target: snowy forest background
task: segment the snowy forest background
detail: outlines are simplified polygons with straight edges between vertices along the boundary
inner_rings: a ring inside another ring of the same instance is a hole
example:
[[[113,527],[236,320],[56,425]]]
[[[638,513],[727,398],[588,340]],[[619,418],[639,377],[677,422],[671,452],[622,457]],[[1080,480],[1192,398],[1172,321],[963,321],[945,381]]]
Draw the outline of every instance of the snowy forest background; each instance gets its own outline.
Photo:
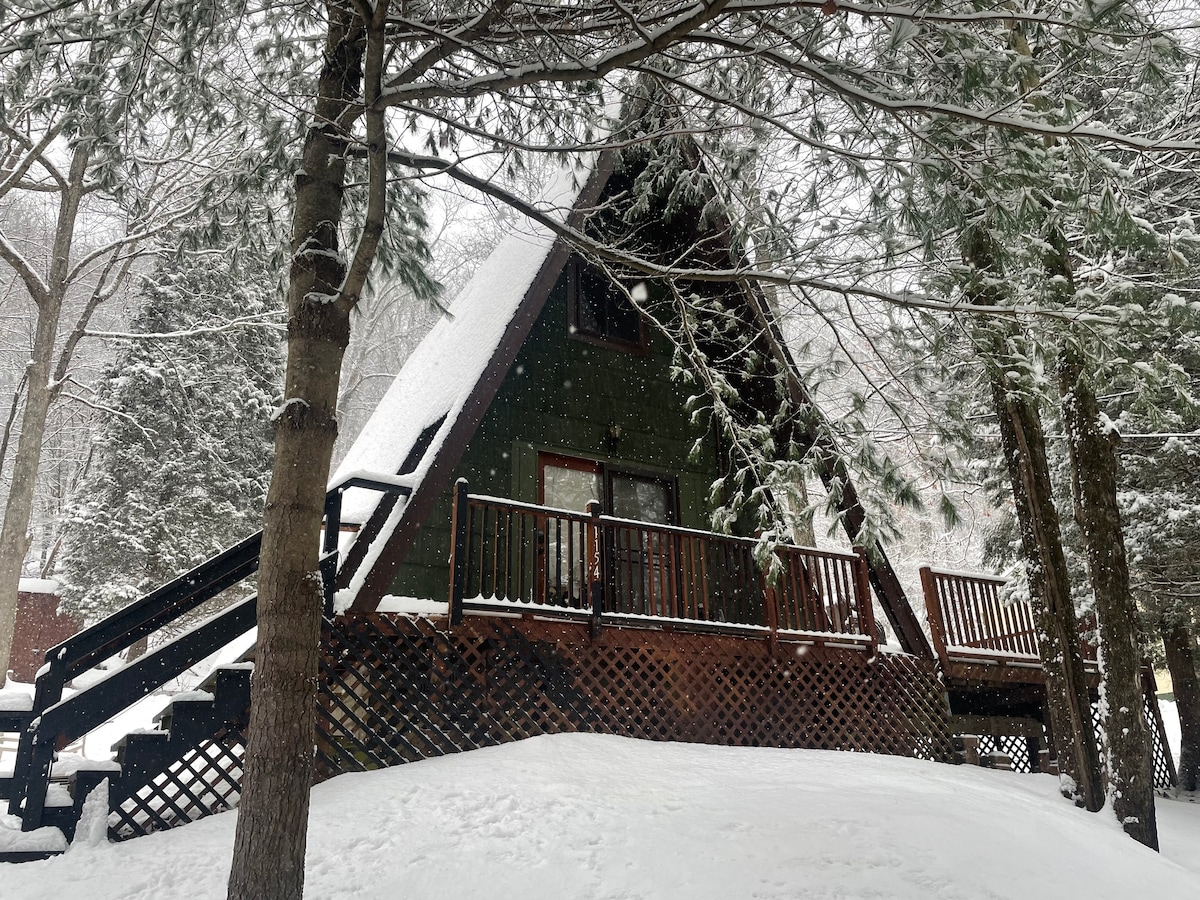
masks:
[[[757,52],[742,54],[730,37],[700,75],[664,62],[577,87],[578,120],[543,110],[527,132],[515,107],[430,105],[396,116],[389,136],[405,157],[387,191],[389,224],[353,323],[339,397],[339,451],[343,451],[407,354],[500,234],[523,221],[497,197],[533,197],[549,175],[598,142],[610,106],[645,99],[647,79],[672,98],[650,129],[664,147],[681,131],[691,136],[745,251],[768,279],[796,355],[864,495],[870,531],[895,551],[914,601],[916,564],[992,569],[1023,583],[1009,485],[1000,459],[988,378],[997,372],[1043,413],[1079,608],[1089,607],[1055,367],[1064,358],[1080,359],[1120,452],[1125,535],[1147,652],[1160,659],[1159,636],[1169,632],[1193,648],[1200,597],[1200,440],[1200,298],[1197,294],[1196,50],[1191,6],[1082,2],[1008,7],[967,2],[932,5],[925,14],[812,3],[791,10],[823,69],[782,78],[784,38],[746,30]],[[270,5],[225,20],[203,5],[160,3],[162,28],[117,4],[72,3],[46,39],[43,8],[0,24],[0,311],[6,324],[0,355],[0,474],[11,502],[31,403],[46,406],[23,573],[60,580],[67,610],[96,618],[259,527],[270,470],[271,415],[280,402],[289,211],[317,53],[305,53],[321,18]],[[756,451],[775,476],[810,488],[791,508],[797,532],[830,542],[830,509],[807,460],[772,460],[765,444]],[[436,155],[487,184],[486,196],[462,188],[426,160]],[[371,197],[349,192],[348,210],[369,218]],[[114,26],[102,41],[79,37],[107,16]]]

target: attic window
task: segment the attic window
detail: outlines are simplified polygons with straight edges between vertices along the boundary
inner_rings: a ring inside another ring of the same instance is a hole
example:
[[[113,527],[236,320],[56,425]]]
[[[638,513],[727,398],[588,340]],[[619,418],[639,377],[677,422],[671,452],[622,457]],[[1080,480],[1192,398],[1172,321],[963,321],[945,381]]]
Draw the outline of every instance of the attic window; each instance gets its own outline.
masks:
[[[621,288],[614,284],[607,274],[585,263],[577,258],[573,258],[568,269],[568,306],[570,333],[574,336],[608,345],[641,350],[645,345],[641,316]]]

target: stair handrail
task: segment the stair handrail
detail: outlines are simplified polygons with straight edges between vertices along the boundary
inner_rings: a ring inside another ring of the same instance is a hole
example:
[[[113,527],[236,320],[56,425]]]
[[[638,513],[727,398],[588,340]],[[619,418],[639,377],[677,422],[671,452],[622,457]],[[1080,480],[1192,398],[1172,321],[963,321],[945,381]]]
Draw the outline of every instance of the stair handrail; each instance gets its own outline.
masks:
[[[144,658],[105,678],[63,702],[63,694],[67,681],[189,612],[257,571],[262,539],[261,530],[48,650],[44,667],[38,672],[29,723],[20,738],[9,805],[10,814],[21,815],[23,830],[39,826],[44,802],[44,790],[30,794],[32,782],[48,783],[52,754],[60,738],[81,728],[84,721],[98,724],[134,703],[251,627],[256,620],[256,596],[238,603]],[[330,487],[325,497],[325,531],[320,566],[326,589],[326,612],[331,612],[333,583],[336,572],[343,492],[351,488],[360,488],[409,497],[414,485],[412,478],[352,472]],[[88,699],[111,698],[81,715]]]
[[[128,647],[257,571],[263,532],[258,531],[120,610],[84,629],[47,651],[45,659],[50,667],[60,669],[68,680]]]
[[[46,664],[39,673],[33,708],[36,715],[58,702],[66,682],[177,619],[257,571],[262,538],[260,530],[167,583],[49,649],[45,655]],[[323,562],[327,568],[331,550],[336,550],[337,535],[340,530],[342,496],[347,489],[356,487],[405,496],[411,494],[412,481],[401,476],[383,476],[364,473],[352,473],[329,488],[325,501],[326,523]]]

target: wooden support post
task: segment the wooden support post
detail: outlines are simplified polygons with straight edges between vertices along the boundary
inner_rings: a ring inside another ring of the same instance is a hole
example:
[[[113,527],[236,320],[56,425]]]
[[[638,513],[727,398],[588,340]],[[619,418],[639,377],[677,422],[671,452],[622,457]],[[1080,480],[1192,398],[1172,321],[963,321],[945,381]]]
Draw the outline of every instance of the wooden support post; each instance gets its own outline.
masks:
[[[469,530],[468,484],[466,479],[460,478],[455,482],[452,505],[452,527],[451,572],[449,596],[449,618],[451,626],[461,625],[463,618],[463,603],[467,577]]]
[[[587,505],[587,512],[591,520],[588,526],[588,539],[584,547],[585,559],[581,575],[584,580],[591,613],[590,623],[592,639],[596,638],[601,630],[604,605],[606,561],[607,559],[603,528],[600,522],[602,507],[600,501],[592,500]]]
[[[1027,758],[1030,771],[1035,773],[1041,771],[1041,737],[1029,735],[1025,738]]]
[[[946,645],[941,608],[934,574],[929,566],[922,566],[919,571],[933,647],[938,657],[945,663],[946,657]]]
[[[867,550],[861,546],[855,546],[853,550],[857,557],[855,587],[855,594],[861,630],[871,639],[873,649],[879,641],[879,635],[876,628],[870,583],[870,572],[867,556]]]
[[[978,766],[981,764],[981,756],[979,750],[979,737],[975,735],[963,735],[961,739],[963,747],[963,760],[964,764]]]

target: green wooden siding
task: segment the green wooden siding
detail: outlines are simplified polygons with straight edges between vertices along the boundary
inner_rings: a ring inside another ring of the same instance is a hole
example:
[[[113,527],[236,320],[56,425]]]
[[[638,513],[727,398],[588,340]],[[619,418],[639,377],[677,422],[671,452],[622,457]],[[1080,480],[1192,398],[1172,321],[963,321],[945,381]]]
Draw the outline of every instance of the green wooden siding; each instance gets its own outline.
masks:
[[[649,352],[644,354],[605,347],[568,337],[566,275],[555,286],[529,336],[453,476],[467,478],[470,493],[496,495],[536,504],[538,497],[536,462],[538,451],[581,457],[676,476],[681,525],[707,529],[710,485],[717,476],[714,441],[705,423],[693,424],[685,406],[688,390],[670,380],[671,349],[667,340],[657,333],[649,333]],[[448,488],[436,505],[394,581],[393,594],[445,600],[448,592],[450,532],[450,492]],[[621,438],[613,449],[605,443],[612,423],[621,425]],[[696,439],[702,440],[698,459],[688,460]]]

